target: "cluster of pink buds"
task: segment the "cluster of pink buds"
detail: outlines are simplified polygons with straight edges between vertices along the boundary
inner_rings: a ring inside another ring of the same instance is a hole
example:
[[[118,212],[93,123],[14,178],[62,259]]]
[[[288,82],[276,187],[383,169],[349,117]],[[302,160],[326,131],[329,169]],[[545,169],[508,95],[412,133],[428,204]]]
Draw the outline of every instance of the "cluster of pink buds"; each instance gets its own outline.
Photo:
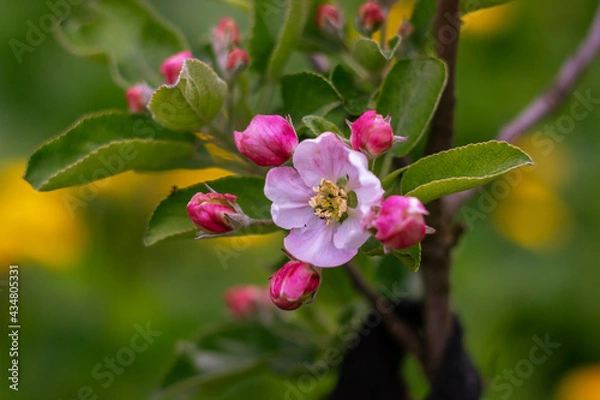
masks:
[[[378,4],[372,1],[368,1],[360,6],[356,21],[356,27],[364,36],[370,37],[381,28],[386,18],[383,10]]]
[[[394,136],[389,117],[384,117],[373,110],[367,110],[352,123],[348,122],[351,132],[349,141],[331,132],[322,133],[315,139],[309,139],[300,143],[291,121],[279,115],[256,115],[245,130],[234,132],[234,141],[238,151],[259,166],[272,167],[267,174],[264,192],[266,197],[272,201],[271,215],[275,224],[291,232],[284,241],[286,253],[292,259],[275,272],[270,280],[269,296],[272,302],[281,310],[294,310],[312,301],[320,285],[322,268],[342,265],[353,258],[371,234],[382,243],[385,252],[407,248],[419,243],[428,232],[424,217],[429,213],[417,198],[393,195],[384,199],[384,191],[379,180],[368,168],[368,158],[376,158],[392,148],[395,142],[408,139]],[[209,237],[233,233],[253,222],[236,204],[237,197],[231,194],[211,193],[196,193],[187,206],[188,216],[203,233],[200,237]],[[228,303],[237,305],[233,315],[249,314],[255,303],[256,291],[244,290],[236,297],[230,294]],[[281,166],[292,159],[294,167]]]
[[[250,62],[249,56],[247,52],[240,48],[240,34],[238,24],[232,19],[224,16],[213,30],[212,35],[212,47],[218,66],[226,79],[231,80],[242,71],[247,68]]]

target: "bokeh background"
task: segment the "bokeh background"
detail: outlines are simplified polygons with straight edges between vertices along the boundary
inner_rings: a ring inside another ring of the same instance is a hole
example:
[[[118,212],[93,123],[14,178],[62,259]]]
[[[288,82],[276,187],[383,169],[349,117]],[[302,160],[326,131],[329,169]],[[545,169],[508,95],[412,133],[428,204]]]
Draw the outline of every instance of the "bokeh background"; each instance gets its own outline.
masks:
[[[76,399],[81,386],[92,386],[100,399],[143,399],[152,394],[169,365],[178,339],[187,339],[221,321],[231,320],[221,296],[228,286],[245,283],[266,284],[265,267],[278,261],[282,236],[275,234],[242,243],[221,242],[236,251],[223,268],[216,247],[219,241],[161,243],[149,249],[141,244],[145,226],[154,207],[176,185],[181,187],[228,174],[223,170],[181,171],[143,175],[128,173],[84,187],[37,194],[22,178],[26,157],[40,144],[69,127],[80,115],[107,108],[125,108],[123,92],[112,81],[106,66],[68,54],[50,34],[19,65],[8,44],[12,38],[24,41],[28,20],[36,21],[49,10],[43,1],[3,2],[0,15],[0,257],[1,281],[11,263],[20,264],[21,374],[20,393],[9,392],[5,374],[8,364],[6,334],[0,335],[0,398]],[[600,400],[600,275],[599,269],[600,217],[600,60],[596,60],[575,89],[596,99],[585,118],[574,120],[570,109],[579,100],[572,95],[563,107],[518,143],[533,156],[536,166],[520,174],[516,183],[489,187],[484,195],[468,204],[470,226],[456,251],[453,272],[453,303],[465,326],[468,346],[487,383],[486,399],[517,399]],[[585,34],[598,1],[519,0],[511,4],[472,14],[464,23],[459,55],[457,128],[459,144],[487,140],[552,80],[565,57],[572,53]],[[244,14],[213,1],[151,0],[152,5],[185,33],[193,48],[207,41],[209,28],[223,15],[235,16],[245,33],[249,27]],[[104,389],[90,376],[93,367],[128,344],[137,324],[146,324],[163,333]],[[530,372],[526,366],[535,337],[560,343],[560,347]],[[5,331],[8,306],[6,282],[0,281],[0,321]],[[395,22],[410,14],[411,3],[402,1],[395,7]],[[81,208],[67,205],[70,190],[87,198]],[[518,368],[513,380],[505,372]]]

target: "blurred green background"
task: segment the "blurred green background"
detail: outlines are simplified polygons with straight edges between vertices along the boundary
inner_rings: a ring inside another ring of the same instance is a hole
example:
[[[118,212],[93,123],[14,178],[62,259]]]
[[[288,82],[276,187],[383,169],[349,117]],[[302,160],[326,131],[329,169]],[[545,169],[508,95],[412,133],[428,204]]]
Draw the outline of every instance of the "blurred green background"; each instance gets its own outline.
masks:
[[[12,38],[24,41],[28,21],[38,21],[49,9],[43,1],[2,2],[0,17],[0,181],[0,269],[4,274],[10,262],[20,264],[21,374],[19,399],[75,399],[82,386],[91,386],[100,398],[145,399],[154,391],[169,365],[178,338],[189,339],[201,330],[231,319],[221,298],[225,288],[242,283],[266,284],[266,268],[280,259],[281,235],[270,235],[248,242],[220,243],[236,251],[225,265],[220,262],[216,242],[171,242],[145,248],[141,241],[151,211],[175,184],[181,186],[223,175],[224,171],[180,172],[137,176],[131,173],[88,187],[86,206],[74,209],[65,206],[68,190],[38,194],[20,179],[26,158],[39,144],[62,132],[81,115],[102,109],[126,107],[123,92],[112,81],[106,66],[68,54],[50,34],[19,65],[8,44]],[[489,186],[486,200],[473,200],[467,207],[477,215],[457,249],[453,273],[453,305],[465,325],[467,346],[486,380],[488,399],[600,399],[600,315],[598,245],[600,241],[600,73],[600,60],[596,60],[576,88],[596,100],[585,119],[573,120],[570,107],[578,101],[572,95],[564,107],[519,143],[531,154],[537,166],[524,172],[508,192],[493,192],[498,186]],[[564,58],[572,52],[585,34],[598,1],[522,0],[472,15],[465,21],[459,56],[457,130],[459,143],[488,140],[554,78]],[[183,31],[194,49],[205,43],[210,29],[223,14],[236,17],[245,33],[249,27],[245,14],[213,1],[152,1],[152,5]],[[104,389],[91,375],[94,367],[129,343],[137,325],[147,325],[163,333]],[[525,365],[536,336],[542,339],[547,335],[561,346],[531,372]],[[14,398],[4,377],[8,364],[6,334],[2,334],[0,398]],[[1,323],[6,327],[7,287],[0,287]],[[503,374],[516,368],[522,370],[512,382]],[[398,14],[411,7],[400,3]],[[571,117],[573,128],[564,124]]]

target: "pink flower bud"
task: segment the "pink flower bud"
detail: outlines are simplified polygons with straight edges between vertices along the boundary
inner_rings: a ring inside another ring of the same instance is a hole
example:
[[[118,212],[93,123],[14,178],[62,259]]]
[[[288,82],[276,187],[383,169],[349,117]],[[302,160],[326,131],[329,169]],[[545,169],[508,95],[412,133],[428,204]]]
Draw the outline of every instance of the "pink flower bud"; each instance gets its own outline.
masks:
[[[284,118],[278,115],[256,115],[252,120],[244,132],[234,132],[234,138],[235,144],[240,153],[244,155],[260,166],[278,166],[286,162],[291,156],[298,142],[298,138],[294,129],[290,123]]]
[[[368,36],[370,36],[375,32],[379,30],[385,20],[385,16],[380,6],[372,1],[364,3],[360,6],[356,22],[357,27],[360,32]]]
[[[126,97],[129,109],[131,113],[142,113],[146,112],[146,107],[153,93],[153,89],[145,83],[140,83],[126,90]]]
[[[234,204],[237,198],[236,196],[230,194],[210,193],[205,193],[199,192],[194,195],[187,206],[187,212],[189,217],[196,226],[203,231],[209,233],[224,233],[232,231],[234,228],[232,225],[232,216],[236,216],[238,212],[234,210]]]
[[[385,199],[378,211],[367,224],[367,229],[371,229],[375,231],[375,238],[382,242],[386,250],[395,249],[402,249],[410,247],[420,242],[425,236],[427,232],[427,227],[423,216],[429,213],[416,197],[408,197],[393,195]]]
[[[351,136],[350,138],[353,149],[361,151],[370,158],[376,157],[388,151],[396,141],[408,140],[406,138],[394,137],[390,122],[391,118],[389,116],[385,118],[373,110],[365,111],[354,123],[347,122],[351,129]]]
[[[215,51],[220,53],[240,44],[240,34],[238,26],[234,20],[227,17],[222,17],[213,31],[213,47]]]
[[[226,71],[229,76],[234,76],[240,72],[248,66],[249,62],[249,56],[247,52],[239,48],[236,48],[229,52],[226,63]]]
[[[270,280],[270,298],[277,307],[283,310],[295,310],[312,299],[320,285],[321,279],[320,271],[311,265],[300,261],[290,261],[274,273]]]
[[[165,77],[165,82],[168,84],[173,84],[177,81],[183,65],[183,60],[193,58],[193,54],[189,51],[182,51],[171,56],[164,61],[160,69],[160,73]]]
[[[265,287],[260,287],[252,285],[242,285],[229,288],[224,292],[224,298],[226,305],[234,319],[239,320],[245,320],[253,316],[257,315],[260,309],[272,307],[269,297],[268,289]]]
[[[342,28],[343,23],[341,14],[338,8],[331,4],[324,4],[318,7],[315,17],[317,26],[321,31],[330,36],[339,36]]]

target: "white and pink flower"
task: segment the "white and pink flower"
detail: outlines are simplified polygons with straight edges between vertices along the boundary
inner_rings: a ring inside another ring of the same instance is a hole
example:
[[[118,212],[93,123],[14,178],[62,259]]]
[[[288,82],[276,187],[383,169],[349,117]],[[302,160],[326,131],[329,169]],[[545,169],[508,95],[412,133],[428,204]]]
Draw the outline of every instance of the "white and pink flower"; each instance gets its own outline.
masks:
[[[361,224],[361,219],[369,214],[372,208],[380,203],[384,193],[380,181],[368,168],[367,158],[361,153],[350,148],[334,133],[327,132],[314,139],[305,140],[298,145],[293,155],[293,167],[276,167],[268,172],[264,191],[267,198],[272,201],[271,214],[276,225],[291,231],[284,241],[285,249],[296,259],[321,267],[334,267],[339,266],[351,260],[370,235]]]

